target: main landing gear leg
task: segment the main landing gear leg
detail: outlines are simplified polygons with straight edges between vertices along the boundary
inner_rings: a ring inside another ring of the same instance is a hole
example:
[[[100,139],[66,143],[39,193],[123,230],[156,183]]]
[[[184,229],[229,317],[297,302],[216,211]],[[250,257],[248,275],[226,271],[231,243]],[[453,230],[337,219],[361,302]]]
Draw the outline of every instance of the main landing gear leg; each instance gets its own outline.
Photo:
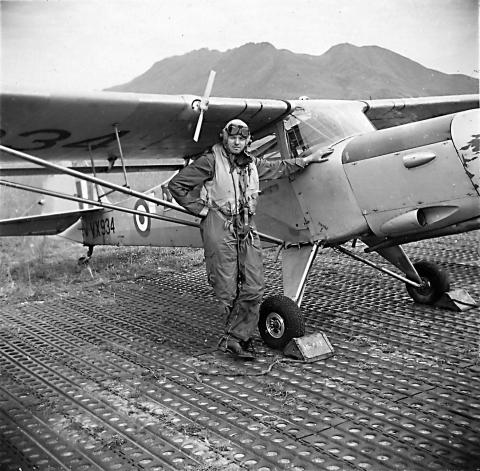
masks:
[[[283,279],[284,295],[277,295],[267,298],[261,305],[258,327],[261,337],[268,346],[275,349],[283,349],[292,338],[302,337],[305,332],[304,318],[300,309],[300,305],[304,294],[307,278],[318,251],[319,244],[315,243],[310,245],[286,248],[283,253]]]
[[[401,276],[370,261],[361,257],[338,245],[337,250],[404,282],[408,293],[417,303],[433,305],[449,290],[450,286],[448,275],[436,265],[430,262],[422,261],[412,264],[408,257],[401,246],[394,246],[378,250],[377,253],[390,262],[404,273],[405,277]],[[369,245],[369,241],[365,242]]]
[[[406,275],[407,279],[405,284],[408,293],[416,303],[433,305],[450,289],[450,284],[448,274],[437,265],[427,261],[420,261],[413,264],[411,262],[401,246],[395,246],[378,250],[379,254],[396,266]],[[414,286],[419,283],[420,285]]]

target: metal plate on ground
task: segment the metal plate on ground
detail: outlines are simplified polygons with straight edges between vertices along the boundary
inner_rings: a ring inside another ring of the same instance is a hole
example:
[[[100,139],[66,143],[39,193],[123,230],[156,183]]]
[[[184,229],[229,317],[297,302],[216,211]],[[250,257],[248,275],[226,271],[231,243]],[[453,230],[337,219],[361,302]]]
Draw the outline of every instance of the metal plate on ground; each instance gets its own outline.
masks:
[[[86,297],[70,297],[18,304],[0,304],[0,469],[10,470],[126,470],[235,470],[240,469],[267,470],[475,470],[480,464],[480,308],[459,312],[414,304],[398,282],[327,249],[320,253],[308,283],[303,305],[307,335],[323,330],[334,347],[334,356],[311,363],[296,362],[260,345],[256,362],[239,362],[215,350],[222,324],[212,292],[205,281],[203,267],[184,273],[164,273],[153,279],[141,278],[92,287]],[[408,244],[406,251],[415,260],[424,258],[436,261],[450,273],[453,287],[466,289],[475,300],[480,300],[480,265],[478,261],[478,233]],[[281,286],[281,264],[266,261],[267,294],[277,293]]]

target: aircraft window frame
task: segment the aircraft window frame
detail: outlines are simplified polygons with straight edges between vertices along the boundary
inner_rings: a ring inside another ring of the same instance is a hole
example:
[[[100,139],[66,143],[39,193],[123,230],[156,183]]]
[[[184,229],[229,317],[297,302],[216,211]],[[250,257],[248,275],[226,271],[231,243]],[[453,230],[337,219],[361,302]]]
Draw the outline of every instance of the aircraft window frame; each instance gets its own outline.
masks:
[[[293,111],[284,122],[285,133],[292,157],[302,157],[308,155],[316,149],[333,145],[349,137],[371,131],[375,129],[363,112],[363,104],[358,102],[350,102],[326,104],[325,103],[304,103]]]
[[[323,100],[316,102],[303,102],[292,111],[287,118],[277,124],[268,134],[253,142],[251,148],[252,153],[257,157],[276,160],[301,157],[305,157],[321,147],[329,147],[351,136],[375,130],[373,125],[363,112],[363,103],[348,101],[343,102],[335,101],[326,104]],[[268,149],[261,149],[266,139],[271,141],[274,136],[276,143],[272,146],[268,146]]]

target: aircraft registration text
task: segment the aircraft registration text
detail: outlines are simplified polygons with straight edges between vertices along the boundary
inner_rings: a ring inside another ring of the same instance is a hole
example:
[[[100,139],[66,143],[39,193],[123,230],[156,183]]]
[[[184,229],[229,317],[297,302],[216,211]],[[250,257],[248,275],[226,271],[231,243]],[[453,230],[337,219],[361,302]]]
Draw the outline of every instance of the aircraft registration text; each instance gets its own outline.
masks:
[[[18,134],[18,136],[25,139],[25,144],[13,146],[6,144],[7,146],[20,151],[36,151],[55,147],[61,141],[68,139],[72,134],[68,131],[61,129],[39,129]],[[80,141],[67,143],[62,145],[63,148],[81,148],[93,150],[103,147],[107,147],[116,140],[116,133],[107,134],[86,139]],[[0,139],[8,134],[4,129],[0,129]],[[123,130],[119,132],[119,137],[126,135],[129,131]]]
[[[84,235],[87,237],[91,236],[93,238],[111,234],[111,233],[115,233],[115,222],[113,217],[109,218],[108,217],[102,219],[94,220],[84,223],[83,226]]]

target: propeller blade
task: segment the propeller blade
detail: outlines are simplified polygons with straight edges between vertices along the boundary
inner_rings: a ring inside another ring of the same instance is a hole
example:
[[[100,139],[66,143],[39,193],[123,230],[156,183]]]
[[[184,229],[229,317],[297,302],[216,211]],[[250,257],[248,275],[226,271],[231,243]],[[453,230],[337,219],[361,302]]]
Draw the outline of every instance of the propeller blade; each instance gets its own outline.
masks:
[[[216,73],[214,70],[211,70],[206,86],[204,94],[198,106],[200,113],[193,138],[195,142],[198,142],[199,137],[204,116],[204,113],[208,108],[210,94],[212,89]]]
[[[198,142],[199,137],[203,120],[204,112],[203,109],[200,113],[197,123],[193,139],[196,142]]]
[[[211,70],[210,73],[205,90],[204,97],[208,99],[212,90],[214,81],[216,74],[217,73],[213,70]]]

